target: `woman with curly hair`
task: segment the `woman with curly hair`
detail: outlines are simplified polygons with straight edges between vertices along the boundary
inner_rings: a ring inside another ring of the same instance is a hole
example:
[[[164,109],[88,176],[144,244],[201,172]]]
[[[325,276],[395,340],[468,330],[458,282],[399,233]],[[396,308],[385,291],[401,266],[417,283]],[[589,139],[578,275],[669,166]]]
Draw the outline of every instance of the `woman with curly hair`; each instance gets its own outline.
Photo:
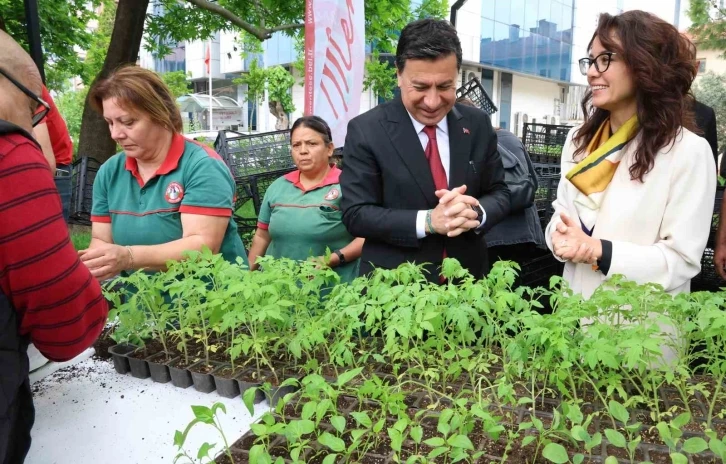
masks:
[[[574,291],[588,298],[608,278],[617,274],[637,283],[657,283],[673,294],[690,291],[690,280],[700,272],[700,261],[709,235],[716,187],[715,166],[709,143],[695,134],[692,98],[688,93],[696,73],[695,46],[671,25],[651,14],[641,11],[629,11],[616,16],[603,13],[588,48],[589,56],[579,61],[581,72],[587,76],[589,87],[582,104],[586,122],[570,131],[564,148],[561,161],[563,177],[559,183],[554,213],[545,233],[548,246],[556,258],[566,263],[563,277]]]

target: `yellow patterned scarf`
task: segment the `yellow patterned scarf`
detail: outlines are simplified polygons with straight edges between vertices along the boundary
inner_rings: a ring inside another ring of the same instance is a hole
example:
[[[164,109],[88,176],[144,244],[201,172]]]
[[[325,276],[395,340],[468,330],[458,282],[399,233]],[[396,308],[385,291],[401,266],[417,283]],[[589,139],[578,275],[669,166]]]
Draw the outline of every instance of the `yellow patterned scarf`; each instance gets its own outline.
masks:
[[[578,194],[574,201],[582,225],[586,233],[591,234],[595,224],[602,200],[619,164],[624,153],[623,148],[636,132],[638,125],[637,116],[635,114],[611,136],[610,122],[609,118],[604,121],[587,147],[587,156],[578,163],[571,171],[567,173],[566,178],[573,183],[578,190]]]

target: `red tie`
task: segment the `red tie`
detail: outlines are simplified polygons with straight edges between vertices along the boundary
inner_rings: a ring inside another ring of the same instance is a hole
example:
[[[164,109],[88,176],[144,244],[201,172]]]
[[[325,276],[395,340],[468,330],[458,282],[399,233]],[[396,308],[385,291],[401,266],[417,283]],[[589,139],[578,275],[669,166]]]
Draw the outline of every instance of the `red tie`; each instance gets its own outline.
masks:
[[[448,188],[448,182],[445,170],[442,163],[438,147],[436,136],[436,126],[425,126],[423,130],[429,139],[425,152],[433,178],[435,187],[438,190]],[[444,283],[445,279],[442,275],[439,282]],[[443,254],[443,258],[447,257],[445,248]]]
[[[436,190],[448,188],[448,180],[441,160],[436,137],[436,126],[425,126],[423,130],[425,132],[429,139],[425,152],[433,178]]]

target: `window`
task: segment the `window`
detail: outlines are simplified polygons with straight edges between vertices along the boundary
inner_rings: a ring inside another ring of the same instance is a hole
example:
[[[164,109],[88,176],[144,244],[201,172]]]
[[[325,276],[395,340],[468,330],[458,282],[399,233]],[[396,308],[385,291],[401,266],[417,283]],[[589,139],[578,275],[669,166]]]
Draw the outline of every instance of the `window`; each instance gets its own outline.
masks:
[[[705,73],[706,69],[706,59],[704,58],[699,58],[698,61],[698,74],[700,74]]]

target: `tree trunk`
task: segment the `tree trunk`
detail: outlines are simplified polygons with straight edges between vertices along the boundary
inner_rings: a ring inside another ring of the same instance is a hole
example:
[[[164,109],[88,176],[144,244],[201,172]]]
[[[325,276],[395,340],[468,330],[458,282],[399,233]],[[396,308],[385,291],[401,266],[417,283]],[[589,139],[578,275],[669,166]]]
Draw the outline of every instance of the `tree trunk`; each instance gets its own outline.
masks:
[[[119,66],[137,62],[149,0],[119,0],[116,12],[114,26],[107,54],[102,69],[91,86],[98,80],[106,77]],[[78,152],[79,157],[88,156],[96,159],[102,163],[111,157],[116,151],[116,144],[111,138],[108,126],[103,117],[92,109],[89,102],[90,91],[85,103],[82,119]]]
[[[275,127],[276,130],[285,130],[289,129],[289,120],[288,116],[283,107],[281,103],[276,101],[269,101],[269,109],[272,114],[277,119]]]

